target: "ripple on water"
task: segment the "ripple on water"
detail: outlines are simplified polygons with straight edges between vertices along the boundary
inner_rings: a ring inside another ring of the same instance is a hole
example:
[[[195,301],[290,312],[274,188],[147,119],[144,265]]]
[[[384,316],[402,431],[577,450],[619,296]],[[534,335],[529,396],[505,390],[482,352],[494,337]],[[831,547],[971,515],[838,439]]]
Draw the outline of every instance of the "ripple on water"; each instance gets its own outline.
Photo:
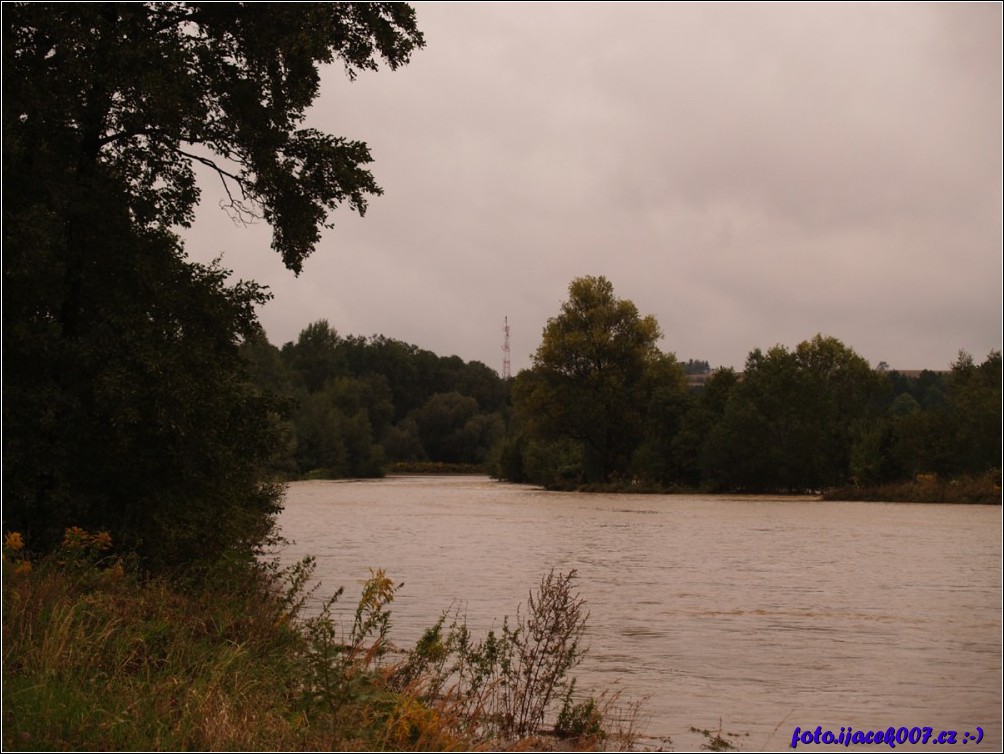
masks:
[[[1001,508],[979,506],[828,504],[802,499],[557,494],[476,477],[392,477],[368,482],[307,482],[290,484],[280,523],[283,535],[295,542],[284,557],[315,554],[325,593],[346,585],[345,609],[370,567],[383,567],[404,586],[393,606],[393,635],[401,646],[413,641],[447,609],[460,608],[474,630],[485,630],[510,615],[550,568],[578,569],[580,591],[590,611],[590,651],[579,670],[580,686],[608,687],[616,678],[625,695],[646,696],[647,730],[654,736],[671,736],[677,749],[707,743],[689,727],[737,732],[743,749],[785,748],[795,727],[850,725],[861,730],[907,724],[960,730],[979,724],[986,731],[980,750],[1001,748]]]

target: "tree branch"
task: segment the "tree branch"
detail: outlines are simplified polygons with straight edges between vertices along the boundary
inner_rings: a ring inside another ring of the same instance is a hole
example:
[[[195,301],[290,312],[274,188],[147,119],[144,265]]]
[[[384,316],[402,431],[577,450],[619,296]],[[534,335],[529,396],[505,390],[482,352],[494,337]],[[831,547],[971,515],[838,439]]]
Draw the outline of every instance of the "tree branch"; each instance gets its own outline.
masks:
[[[255,212],[239,200],[235,199],[227,180],[229,179],[238,185],[245,200],[249,198],[247,182],[240,176],[222,168],[214,160],[184,150],[178,147],[172,147],[173,151],[180,155],[209,167],[215,171],[219,177],[229,200],[229,204],[225,205],[221,202],[225,209],[233,210],[232,219],[246,225],[250,222],[245,218],[258,219],[262,216]],[[252,202],[256,201],[252,198]]]

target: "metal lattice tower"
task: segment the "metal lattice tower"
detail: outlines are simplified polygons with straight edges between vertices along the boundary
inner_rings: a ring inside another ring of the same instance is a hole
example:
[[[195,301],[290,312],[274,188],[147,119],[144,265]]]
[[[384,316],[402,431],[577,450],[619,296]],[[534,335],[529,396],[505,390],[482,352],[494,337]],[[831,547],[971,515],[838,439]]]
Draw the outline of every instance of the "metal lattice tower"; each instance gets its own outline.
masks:
[[[503,362],[502,377],[505,381],[511,379],[510,340],[510,326],[506,315],[504,327],[504,342],[502,348],[504,356],[503,355]]]

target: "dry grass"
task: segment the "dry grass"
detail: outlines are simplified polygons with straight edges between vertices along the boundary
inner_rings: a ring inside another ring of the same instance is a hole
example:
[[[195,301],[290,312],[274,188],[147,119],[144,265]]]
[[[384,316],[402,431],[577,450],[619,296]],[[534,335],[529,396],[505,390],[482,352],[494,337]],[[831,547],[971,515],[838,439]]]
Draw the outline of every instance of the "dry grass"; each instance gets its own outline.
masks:
[[[544,689],[532,680],[554,670],[559,644],[525,648],[535,660],[523,686],[534,699],[522,700],[519,708],[544,711],[517,734],[499,725],[498,710],[512,708],[513,699],[500,696],[499,668],[481,667],[484,682],[471,687],[470,655],[466,655],[467,684],[458,682],[456,645],[434,662],[415,663],[417,648],[406,662],[390,663],[387,658],[389,611],[394,585],[379,571],[364,589],[353,627],[343,630],[327,614],[298,620],[296,610],[303,603],[304,568],[277,575],[254,569],[232,574],[215,586],[183,589],[171,583],[126,576],[121,564],[92,553],[84,559],[55,555],[26,567],[24,555],[5,549],[3,595],[3,744],[5,750],[453,750],[554,748],[558,739],[539,733],[564,674],[549,675],[552,688]],[[559,744],[580,748],[619,747],[634,734],[630,728],[614,730],[616,694],[596,702],[604,733]],[[549,602],[565,610],[576,602]]]
[[[995,470],[978,477],[966,476],[947,480],[934,474],[918,474],[914,480],[881,485],[845,487],[825,491],[823,498],[827,500],[895,502],[951,503],[1001,505],[1002,500],[1000,471]]]

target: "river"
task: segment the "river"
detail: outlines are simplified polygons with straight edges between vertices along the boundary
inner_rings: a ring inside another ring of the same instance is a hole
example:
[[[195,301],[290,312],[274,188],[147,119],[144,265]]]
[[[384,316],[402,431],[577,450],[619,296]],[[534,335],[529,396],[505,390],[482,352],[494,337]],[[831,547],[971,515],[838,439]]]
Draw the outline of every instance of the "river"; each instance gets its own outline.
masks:
[[[691,728],[718,731],[742,750],[789,749],[794,730],[884,730],[890,726],[958,730],[958,742],[981,726],[984,740],[964,749],[1002,749],[1002,507],[816,501],[806,498],[634,495],[558,493],[476,477],[393,476],[382,480],[297,482],[289,485],[279,527],[292,542],[282,556],[289,561],[313,554],[324,595],[343,585],[348,610],[372,568],[382,568],[403,585],[393,605],[392,640],[407,647],[450,606],[462,606],[476,636],[511,614],[550,569],[577,571],[579,591],[590,611],[589,651],[578,671],[579,687],[608,688],[615,682],[625,698],[643,698],[644,747],[686,750],[707,741]],[[896,750],[929,749],[908,744]]]

